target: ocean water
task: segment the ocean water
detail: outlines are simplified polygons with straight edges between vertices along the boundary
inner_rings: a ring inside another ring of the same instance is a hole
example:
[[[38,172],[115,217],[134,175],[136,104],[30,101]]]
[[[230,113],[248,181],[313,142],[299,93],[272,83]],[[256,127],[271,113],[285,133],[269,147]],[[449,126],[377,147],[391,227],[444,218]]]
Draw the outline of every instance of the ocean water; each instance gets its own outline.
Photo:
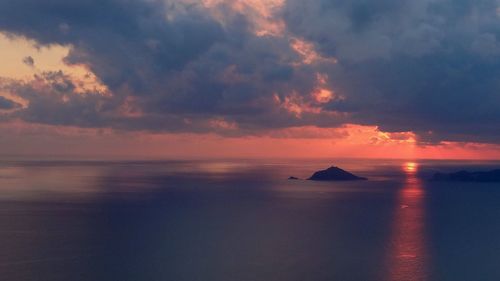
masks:
[[[31,280],[123,280],[140,281],[161,280],[184,281],[332,281],[411,280],[462,281],[500,280],[500,183],[449,183],[428,181],[435,171],[484,170],[500,167],[500,162],[369,160],[326,160],[276,160],[180,161],[115,161],[0,161],[0,279],[12,281]],[[336,165],[370,180],[353,182],[319,182],[286,180],[290,175],[304,178],[331,165]]]

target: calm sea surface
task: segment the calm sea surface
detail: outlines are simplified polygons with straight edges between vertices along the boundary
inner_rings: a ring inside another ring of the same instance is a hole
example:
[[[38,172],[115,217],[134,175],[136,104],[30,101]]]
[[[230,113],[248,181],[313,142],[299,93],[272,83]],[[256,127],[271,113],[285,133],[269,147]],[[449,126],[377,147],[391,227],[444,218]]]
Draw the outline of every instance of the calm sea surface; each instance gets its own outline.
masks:
[[[0,161],[0,280],[19,281],[23,280],[158,281],[363,281],[380,280],[493,281],[500,280],[500,184],[431,182],[427,179],[436,171],[483,170],[500,167],[500,162],[487,162],[352,160],[314,160],[278,161],[232,160],[217,161],[110,162],[74,161]],[[286,180],[289,176],[306,177],[333,164],[371,180],[355,182],[318,182]]]

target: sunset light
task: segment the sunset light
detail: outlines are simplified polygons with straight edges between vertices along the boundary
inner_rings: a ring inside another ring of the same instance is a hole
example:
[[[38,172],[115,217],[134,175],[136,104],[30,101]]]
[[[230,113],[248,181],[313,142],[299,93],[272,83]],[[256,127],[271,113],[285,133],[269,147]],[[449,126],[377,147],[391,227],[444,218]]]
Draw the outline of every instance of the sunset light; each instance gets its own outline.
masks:
[[[500,0],[0,0],[0,242],[0,279],[7,281],[144,281],[149,280],[198,281],[451,281],[500,280],[500,20]]]
[[[418,164],[414,162],[406,162],[403,168],[405,172],[409,174],[413,174],[417,172],[418,166]]]

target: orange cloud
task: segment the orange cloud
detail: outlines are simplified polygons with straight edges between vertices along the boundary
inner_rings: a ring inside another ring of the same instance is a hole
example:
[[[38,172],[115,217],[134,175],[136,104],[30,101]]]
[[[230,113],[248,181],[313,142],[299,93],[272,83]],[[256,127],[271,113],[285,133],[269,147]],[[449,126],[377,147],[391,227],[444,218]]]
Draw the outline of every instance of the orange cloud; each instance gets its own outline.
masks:
[[[217,9],[219,7],[225,5],[230,7],[233,11],[246,15],[253,25],[253,32],[258,36],[280,36],[284,33],[285,25],[282,19],[275,17],[275,12],[283,6],[285,0],[202,0],[202,2],[213,14],[216,19],[223,24],[225,24],[225,17],[224,12]]]
[[[297,52],[302,58],[301,63],[306,64],[310,64],[318,62],[326,62],[334,64],[338,61],[334,58],[329,58],[321,56],[316,50],[314,44],[311,43],[299,38],[292,38],[290,41],[290,45],[295,52]]]
[[[0,77],[19,79],[32,79],[33,76],[39,74],[44,71],[62,71],[78,80],[80,82],[75,84],[77,87],[76,91],[95,90],[102,91],[106,88],[93,73],[88,68],[83,65],[69,65],[64,62],[64,59],[68,54],[70,48],[66,46],[54,45],[47,47],[40,46],[34,41],[19,37],[8,36],[0,32],[0,48],[3,52],[0,52]],[[33,61],[33,66],[27,65],[23,62],[28,55]]]
[[[247,137],[223,137],[213,134],[171,133],[156,134],[144,132],[122,132],[109,129],[85,129],[74,127],[41,125],[31,124],[19,121],[0,123],[0,155],[63,156],[101,158],[251,158],[327,158],[350,157],[362,158],[451,159],[498,159],[500,155],[500,146],[468,143],[447,143],[423,147],[415,144],[412,133],[387,133],[379,131],[377,127],[354,125],[347,125],[336,129],[320,128],[309,126],[270,131],[264,135]],[[217,126],[232,127],[231,123],[221,120],[215,120],[213,124]],[[380,140],[373,143],[372,138]]]
[[[234,122],[229,122],[222,118],[216,118],[209,121],[211,127],[215,129],[226,130],[236,130],[238,129],[238,125]]]
[[[333,92],[327,89],[318,89],[312,93],[315,99],[318,103],[327,103],[334,99],[334,95]]]

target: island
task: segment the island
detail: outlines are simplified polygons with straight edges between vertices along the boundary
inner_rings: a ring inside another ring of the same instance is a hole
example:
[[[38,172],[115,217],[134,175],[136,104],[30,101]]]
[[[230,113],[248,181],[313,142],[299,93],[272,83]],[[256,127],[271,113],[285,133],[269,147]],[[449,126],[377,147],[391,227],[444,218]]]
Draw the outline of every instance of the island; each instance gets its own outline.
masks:
[[[367,180],[367,178],[357,176],[340,168],[333,166],[329,168],[328,169],[315,172],[308,180],[319,181],[346,181],[363,180]]]
[[[500,169],[495,169],[497,170],[475,172],[463,171],[451,173],[436,173],[432,178],[433,181],[442,181],[465,182],[500,182]]]
[[[292,176],[291,176],[287,179],[292,180],[299,180],[299,178]]]

